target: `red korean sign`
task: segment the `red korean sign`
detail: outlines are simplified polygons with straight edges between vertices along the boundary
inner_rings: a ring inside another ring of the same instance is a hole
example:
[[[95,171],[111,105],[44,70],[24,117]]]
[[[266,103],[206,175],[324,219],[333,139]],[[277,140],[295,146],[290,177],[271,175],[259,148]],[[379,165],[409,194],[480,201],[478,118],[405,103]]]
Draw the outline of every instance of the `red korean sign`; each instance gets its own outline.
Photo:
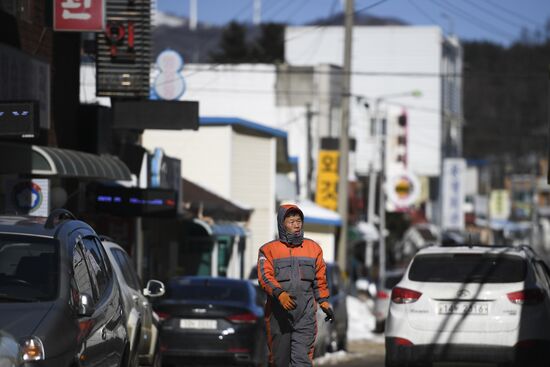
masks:
[[[103,31],[105,28],[105,0],[54,0],[54,31]]]

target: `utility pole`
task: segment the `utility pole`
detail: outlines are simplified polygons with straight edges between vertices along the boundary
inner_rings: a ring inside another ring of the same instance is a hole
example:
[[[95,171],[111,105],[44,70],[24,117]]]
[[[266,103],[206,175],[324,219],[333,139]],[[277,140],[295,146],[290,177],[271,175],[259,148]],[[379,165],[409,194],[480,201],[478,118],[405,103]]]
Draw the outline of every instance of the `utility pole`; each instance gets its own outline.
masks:
[[[197,0],[190,0],[189,7],[189,28],[191,31],[195,31],[197,27],[198,19],[198,7]]]
[[[308,200],[312,200],[313,195],[312,194],[311,186],[313,174],[313,162],[312,151],[313,147],[312,140],[312,119],[315,114],[316,113],[312,111],[310,103],[306,103],[306,123],[307,145],[307,179],[306,196]]]
[[[253,24],[257,26],[260,25],[261,21],[261,0],[253,0]]]
[[[338,263],[343,272],[347,273],[347,243],[348,221],[348,171],[349,149],[349,105],[351,73],[352,37],[354,10],[354,0],[346,0],[345,21],[344,55],[343,66],[342,97],[341,101],[342,105],[341,132],[339,146],[340,150],[339,167],[338,208],[342,223],[340,233],[340,238],[338,246]]]
[[[189,29],[194,33],[193,38],[193,57],[192,55],[193,62],[198,63],[199,61],[199,54],[198,41],[196,31],[198,23],[198,0],[190,0],[189,5]]]
[[[385,241],[386,223],[385,219],[386,215],[386,205],[385,188],[386,176],[385,172],[386,168],[386,119],[382,119],[378,118],[379,122],[378,129],[379,127],[380,156],[381,162],[379,197],[379,267],[378,278],[381,284],[385,284],[386,274],[386,245]]]

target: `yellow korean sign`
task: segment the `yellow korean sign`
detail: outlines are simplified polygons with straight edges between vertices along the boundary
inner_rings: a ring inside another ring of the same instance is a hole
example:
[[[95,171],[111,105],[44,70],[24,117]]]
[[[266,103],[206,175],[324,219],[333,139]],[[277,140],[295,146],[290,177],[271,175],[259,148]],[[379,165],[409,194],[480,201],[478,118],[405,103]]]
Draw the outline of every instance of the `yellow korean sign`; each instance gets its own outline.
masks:
[[[318,166],[316,192],[316,203],[321,206],[332,210],[336,210],[338,205],[338,191],[339,169],[339,151],[335,150],[320,150],[318,158]]]

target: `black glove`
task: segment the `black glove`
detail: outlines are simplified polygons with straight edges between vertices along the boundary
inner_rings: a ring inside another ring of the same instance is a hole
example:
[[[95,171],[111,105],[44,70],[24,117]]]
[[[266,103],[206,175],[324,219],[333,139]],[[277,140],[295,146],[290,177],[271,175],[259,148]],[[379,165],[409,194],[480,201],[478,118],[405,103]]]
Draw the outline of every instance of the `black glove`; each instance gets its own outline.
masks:
[[[320,304],[320,306],[323,312],[326,314],[325,321],[329,321],[332,323],[334,319],[334,312],[332,308],[329,303],[325,301]]]

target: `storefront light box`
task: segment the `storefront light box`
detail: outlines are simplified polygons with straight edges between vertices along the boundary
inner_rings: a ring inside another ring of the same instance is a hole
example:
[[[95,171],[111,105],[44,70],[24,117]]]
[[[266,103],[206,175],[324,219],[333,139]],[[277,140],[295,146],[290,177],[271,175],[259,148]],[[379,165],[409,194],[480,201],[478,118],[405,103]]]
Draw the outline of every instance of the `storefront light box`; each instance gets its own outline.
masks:
[[[146,189],[118,187],[99,187],[94,195],[96,211],[123,216],[176,216],[177,212],[177,194],[174,190],[160,189]]]

